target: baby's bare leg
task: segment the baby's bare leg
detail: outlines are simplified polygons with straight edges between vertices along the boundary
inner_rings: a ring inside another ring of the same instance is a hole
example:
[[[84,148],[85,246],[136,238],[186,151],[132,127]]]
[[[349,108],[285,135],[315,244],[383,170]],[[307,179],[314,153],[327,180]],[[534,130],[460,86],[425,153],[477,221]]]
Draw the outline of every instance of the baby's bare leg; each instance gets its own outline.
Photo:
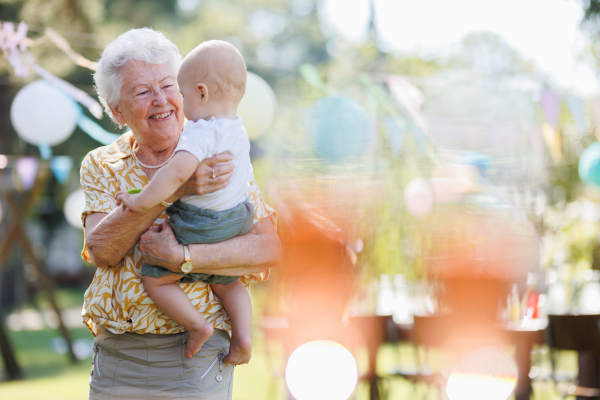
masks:
[[[249,295],[243,284],[239,280],[229,285],[211,284],[211,287],[222,303],[230,318],[232,326],[232,337],[229,352],[223,360],[225,362],[234,365],[245,364],[249,362],[251,356],[252,334],[251,336],[252,313],[251,303]]]
[[[181,279],[181,275],[170,274],[165,276],[159,277],[141,276],[146,290],[159,309],[172,320],[186,328],[189,334],[185,350],[186,357],[190,358],[198,352],[203,344],[213,333],[213,328],[203,317],[193,305],[182,289],[175,283]]]

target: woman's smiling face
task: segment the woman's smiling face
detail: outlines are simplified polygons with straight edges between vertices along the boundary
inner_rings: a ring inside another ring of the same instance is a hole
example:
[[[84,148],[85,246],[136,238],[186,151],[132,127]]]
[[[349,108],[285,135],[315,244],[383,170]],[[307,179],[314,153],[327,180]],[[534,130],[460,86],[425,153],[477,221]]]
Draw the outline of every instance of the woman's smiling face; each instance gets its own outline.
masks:
[[[150,64],[134,59],[124,66],[120,72],[123,82],[121,89],[121,99],[118,105],[113,109],[116,119],[123,125],[127,124],[131,129],[138,144],[149,146],[158,150],[162,149],[164,145],[168,146],[172,144],[173,139],[177,139],[183,127],[184,119],[181,96],[177,84],[176,79],[168,65]]]

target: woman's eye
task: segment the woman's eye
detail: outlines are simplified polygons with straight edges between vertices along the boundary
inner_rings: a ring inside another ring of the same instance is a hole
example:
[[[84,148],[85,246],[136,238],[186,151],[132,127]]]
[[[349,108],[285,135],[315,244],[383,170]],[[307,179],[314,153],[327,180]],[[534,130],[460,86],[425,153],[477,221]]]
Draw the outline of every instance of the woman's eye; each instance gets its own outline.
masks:
[[[143,95],[148,93],[148,91],[143,91],[139,93],[137,94],[139,95]]]

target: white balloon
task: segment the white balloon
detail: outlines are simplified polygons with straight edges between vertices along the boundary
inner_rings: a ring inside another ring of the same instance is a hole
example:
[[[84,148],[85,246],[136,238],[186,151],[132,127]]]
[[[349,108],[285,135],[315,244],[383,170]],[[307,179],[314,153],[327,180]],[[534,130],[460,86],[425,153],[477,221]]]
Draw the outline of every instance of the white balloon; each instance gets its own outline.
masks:
[[[81,190],[76,190],[67,196],[64,206],[63,210],[66,218],[70,225],[83,230],[83,226],[81,220],[81,215],[83,210],[85,206],[85,193]]]
[[[61,143],[70,137],[77,124],[78,114],[72,99],[61,91],[42,80],[38,80],[27,85],[18,92],[11,105],[11,121],[15,130],[23,140],[34,145],[45,144],[51,146]]]
[[[247,131],[250,140],[255,140],[263,136],[271,125],[274,119],[277,105],[277,100],[275,95],[269,84],[256,74],[248,72],[245,94],[238,107],[238,114],[242,117],[244,126]]]

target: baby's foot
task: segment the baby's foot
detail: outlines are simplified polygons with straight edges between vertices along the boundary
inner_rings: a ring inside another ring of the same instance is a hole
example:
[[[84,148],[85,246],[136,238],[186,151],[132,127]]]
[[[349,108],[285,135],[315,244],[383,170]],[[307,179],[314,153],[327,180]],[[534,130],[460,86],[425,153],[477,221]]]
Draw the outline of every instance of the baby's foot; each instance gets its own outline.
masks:
[[[184,353],[186,357],[191,358],[197,353],[205,342],[213,333],[214,329],[211,324],[210,324],[205,321],[201,321],[203,322],[193,326],[188,329],[188,337]]]
[[[250,360],[251,356],[252,342],[250,335],[246,336],[237,336],[233,335],[230,344],[229,353],[224,357],[223,361],[230,364],[234,365],[247,364]]]

